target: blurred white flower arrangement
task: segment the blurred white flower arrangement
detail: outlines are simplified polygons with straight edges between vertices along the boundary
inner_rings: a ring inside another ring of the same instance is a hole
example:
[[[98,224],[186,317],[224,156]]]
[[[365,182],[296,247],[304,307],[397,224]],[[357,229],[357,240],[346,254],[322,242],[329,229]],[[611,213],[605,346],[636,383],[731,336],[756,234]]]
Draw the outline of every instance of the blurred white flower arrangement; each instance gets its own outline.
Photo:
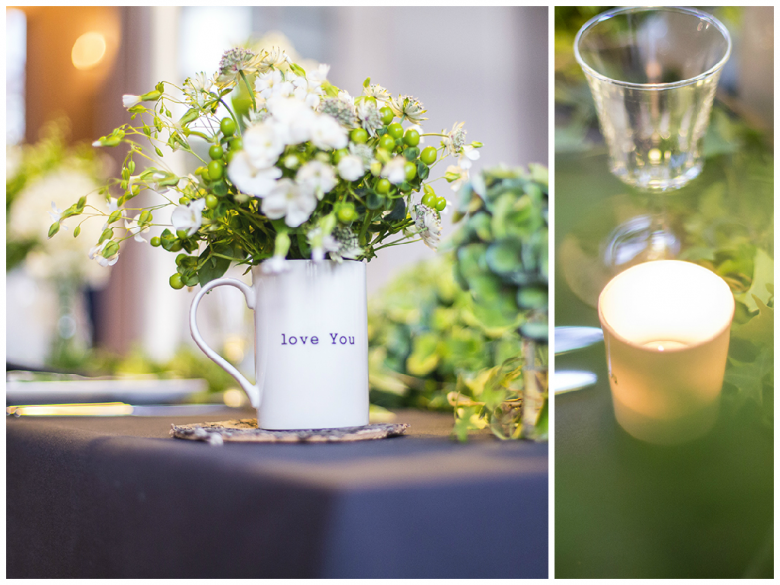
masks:
[[[68,280],[79,286],[84,284],[98,288],[106,282],[108,273],[95,263],[83,262],[92,245],[100,237],[101,225],[85,223],[80,229],[86,237],[76,238],[71,230],[66,236],[55,240],[48,239],[47,234],[51,220],[58,221],[62,213],[75,199],[87,194],[88,204],[102,211],[109,210],[104,197],[97,194],[101,184],[104,165],[89,148],[69,147],[64,143],[68,125],[62,120],[46,126],[39,143],[19,147],[9,146],[6,155],[7,174],[6,185],[7,224],[6,247],[6,269],[10,270],[22,264],[32,277],[57,281]]]

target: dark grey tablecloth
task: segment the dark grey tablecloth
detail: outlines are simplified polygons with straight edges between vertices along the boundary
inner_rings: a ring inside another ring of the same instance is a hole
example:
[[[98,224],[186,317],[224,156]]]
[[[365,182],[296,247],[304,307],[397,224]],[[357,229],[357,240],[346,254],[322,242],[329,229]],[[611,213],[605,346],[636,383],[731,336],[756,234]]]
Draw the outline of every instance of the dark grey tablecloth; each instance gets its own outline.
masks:
[[[448,439],[451,417],[415,412],[401,413],[397,421],[412,423],[410,436],[351,444],[226,444],[220,447],[168,438],[169,425],[247,417],[252,413],[228,411],[194,418],[29,418],[7,419],[7,577],[345,577],[366,578],[545,577],[547,573],[547,444],[498,442],[486,437],[462,446]]]

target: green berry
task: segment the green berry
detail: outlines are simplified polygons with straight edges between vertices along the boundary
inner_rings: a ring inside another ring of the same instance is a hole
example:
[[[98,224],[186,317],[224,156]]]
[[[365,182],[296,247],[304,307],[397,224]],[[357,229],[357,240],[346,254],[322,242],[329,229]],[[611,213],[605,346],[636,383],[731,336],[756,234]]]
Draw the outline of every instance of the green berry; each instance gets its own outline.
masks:
[[[181,265],[183,261],[187,258],[188,258],[187,254],[182,253],[182,254],[177,255],[175,262],[177,266]]]
[[[159,247],[161,244],[161,238],[156,236],[151,238],[150,242],[151,246],[155,247]]]
[[[188,197],[184,196],[182,196],[181,198],[180,196],[179,203],[182,205],[186,205],[190,203],[190,199]]]
[[[435,209],[440,212],[444,210],[446,207],[447,203],[446,199],[442,197],[438,197],[435,202]]]
[[[239,137],[235,137],[231,139],[230,139],[229,143],[230,149],[235,151],[244,149],[243,148],[243,142],[241,138]]]
[[[421,199],[421,203],[427,207],[432,209],[435,208],[437,197],[435,193],[426,191]]]
[[[396,146],[396,142],[392,137],[385,133],[379,140],[378,146],[390,152],[394,150]]]
[[[211,159],[216,160],[222,159],[224,155],[224,152],[221,146],[217,145],[212,145],[209,149],[209,155]]]
[[[179,273],[175,273],[170,277],[169,282],[170,286],[174,289],[178,290],[184,287],[184,283]]]
[[[176,234],[179,239],[186,239],[188,236],[188,231],[186,230],[177,230]]]
[[[206,199],[206,207],[210,209],[213,209],[217,207],[219,201],[217,197],[216,196],[212,194],[208,194],[205,199]]]
[[[338,149],[340,150],[336,150],[333,154],[333,163],[338,164],[343,157],[349,154],[348,150],[346,149]]]
[[[388,134],[394,139],[398,139],[402,138],[404,134],[404,130],[400,123],[393,123],[387,126],[387,130]]]
[[[411,162],[407,161],[404,166],[405,170],[405,177],[407,181],[411,181],[416,177],[417,173],[417,169],[415,164]]]
[[[368,138],[368,134],[366,130],[362,128],[357,128],[351,131],[351,138],[352,142],[361,144],[367,142]]]
[[[208,165],[208,175],[210,179],[215,181],[223,177],[223,166],[220,161],[212,160]]]
[[[349,206],[345,205],[340,208],[337,214],[339,220],[343,223],[349,223],[355,219],[357,215],[353,206]]]
[[[392,111],[389,107],[381,107],[379,111],[381,118],[382,124],[386,125],[390,124],[394,118],[394,115]]]
[[[437,151],[433,146],[428,146],[421,151],[420,160],[424,163],[429,166],[435,162],[437,158]]]
[[[382,178],[377,183],[375,189],[377,193],[382,194],[387,194],[391,188],[391,184],[389,180]]]
[[[403,140],[405,144],[409,146],[414,147],[418,145],[420,141],[420,136],[418,131],[413,129],[409,129],[404,133]]]
[[[229,117],[225,117],[227,118],[223,118],[220,124],[220,130],[224,136],[232,136],[236,131],[236,124],[234,120]]]

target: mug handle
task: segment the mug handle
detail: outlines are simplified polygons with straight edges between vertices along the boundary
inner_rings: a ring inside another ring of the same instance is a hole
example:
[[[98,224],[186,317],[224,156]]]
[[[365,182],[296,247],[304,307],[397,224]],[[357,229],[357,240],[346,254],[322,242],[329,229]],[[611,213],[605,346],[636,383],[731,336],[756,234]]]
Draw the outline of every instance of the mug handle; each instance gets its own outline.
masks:
[[[202,297],[213,288],[223,285],[231,286],[240,290],[244,295],[248,308],[255,310],[254,292],[253,288],[238,280],[231,278],[220,278],[211,281],[201,288],[193,300],[190,310],[190,328],[193,339],[200,349],[211,359],[237,380],[248,396],[253,407],[258,409],[260,396],[259,388],[251,383],[231,364],[213,350],[203,339],[199,332],[197,325],[197,310]]]

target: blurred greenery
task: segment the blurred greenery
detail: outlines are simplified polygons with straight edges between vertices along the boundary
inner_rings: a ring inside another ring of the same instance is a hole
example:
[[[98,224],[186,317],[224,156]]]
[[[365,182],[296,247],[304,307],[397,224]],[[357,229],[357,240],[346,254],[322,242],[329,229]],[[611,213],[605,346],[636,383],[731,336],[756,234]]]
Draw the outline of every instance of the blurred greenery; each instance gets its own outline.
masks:
[[[87,376],[106,376],[127,377],[147,375],[155,375],[163,379],[205,379],[208,385],[208,391],[201,395],[192,396],[190,400],[195,403],[212,401],[214,395],[238,386],[234,379],[219,366],[204,355],[198,349],[182,346],[170,360],[161,361],[152,359],[137,347],[122,355],[98,349],[89,349],[79,352],[74,351],[59,355],[57,360],[49,364],[59,369]]]
[[[448,244],[448,250],[434,260],[419,263],[398,276],[369,303],[369,353],[371,402],[388,408],[411,407],[455,411],[454,435],[464,441],[470,431],[488,428],[497,438],[546,438],[547,335],[547,168],[533,164],[529,170],[495,167],[477,175],[460,190],[461,205],[456,220],[466,220]],[[532,411],[532,427],[523,429],[522,404],[530,386],[538,390],[537,407]],[[523,368],[524,345],[529,365]]]

